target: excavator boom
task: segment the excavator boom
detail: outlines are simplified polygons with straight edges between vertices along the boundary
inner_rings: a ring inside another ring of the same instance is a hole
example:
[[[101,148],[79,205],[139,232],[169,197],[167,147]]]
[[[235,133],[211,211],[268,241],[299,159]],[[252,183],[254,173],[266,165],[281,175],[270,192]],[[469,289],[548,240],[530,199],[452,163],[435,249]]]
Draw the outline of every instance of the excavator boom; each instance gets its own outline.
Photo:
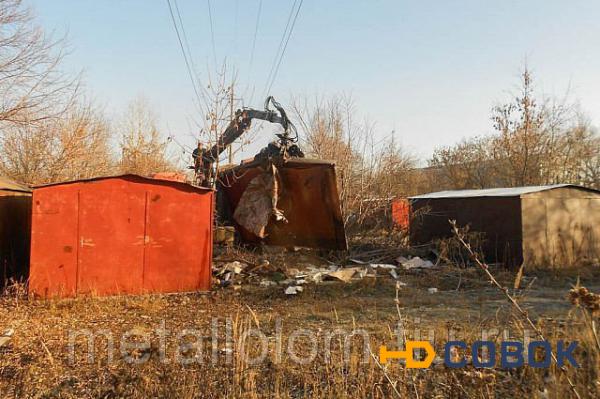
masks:
[[[202,186],[209,187],[214,184],[214,175],[213,166],[225,149],[249,129],[253,119],[264,120],[273,123],[280,124],[284,129],[284,134],[277,136],[286,143],[295,139],[289,138],[289,129],[293,126],[287,117],[285,111],[277,101],[271,96],[266,99],[264,110],[258,110],[250,108],[241,109],[237,111],[233,119],[214,145],[207,149],[202,148],[200,144],[193,154],[195,172]],[[277,111],[269,109],[270,102],[274,105]]]

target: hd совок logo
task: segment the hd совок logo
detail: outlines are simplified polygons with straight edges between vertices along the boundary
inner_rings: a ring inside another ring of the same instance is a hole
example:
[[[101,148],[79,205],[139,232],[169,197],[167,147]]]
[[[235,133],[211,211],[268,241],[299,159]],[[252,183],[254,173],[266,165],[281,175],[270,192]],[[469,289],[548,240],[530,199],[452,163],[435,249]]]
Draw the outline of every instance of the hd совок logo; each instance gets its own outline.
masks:
[[[473,367],[482,368],[494,367],[497,363],[498,356],[500,361],[499,365],[504,368],[512,368],[521,367],[526,364],[535,368],[549,368],[553,359],[552,344],[547,341],[532,341],[527,346],[527,352],[522,342],[516,341],[502,341],[498,351],[494,341],[474,341],[470,348]],[[434,349],[429,341],[406,341],[405,350],[391,351],[384,345],[380,347],[379,356],[380,362],[384,364],[391,359],[404,359],[407,368],[427,368],[431,366],[436,354]],[[448,341],[444,347],[444,363],[447,367],[458,368],[467,366],[466,354],[470,347],[463,341]],[[557,366],[561,367],[569,363],[574,367],[579,367],[572,353],[576,349],[578,342],[574,341],[567,344],[562,340],[557,342],[554,354]],[[414,358],[414,349],[420,349],[425,351],[425,357],[419,360]],[[487,350],[487,356],[478,356],[483,350]],[[462,356],[458,356],[457,348],[464,352]],[[537,356],[541,352],[543,356]]]

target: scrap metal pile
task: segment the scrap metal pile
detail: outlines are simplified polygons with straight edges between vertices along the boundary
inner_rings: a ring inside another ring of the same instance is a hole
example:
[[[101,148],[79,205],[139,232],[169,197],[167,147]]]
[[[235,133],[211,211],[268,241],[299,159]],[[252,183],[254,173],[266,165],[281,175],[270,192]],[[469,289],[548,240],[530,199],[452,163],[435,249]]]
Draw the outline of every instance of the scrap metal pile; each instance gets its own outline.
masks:
[[[267,97],[264,110],[246,109],[238,110],[234,119],[213,146],[209,148],[198,147],[194,152],[194,166],[197,178],[202,186],[217,188],[217,206],[218,220],[222,225],[234,225],[243,243],[259,245],[263,244],[290,247],[303,247],[336,250],[347,250],[347,244],[336,181],[335,166],[333,162],[303,158],[304,154],[297,144],[298,136],[295,128],[288,118],[284,108],[271,97]],[[265,120],[282,125],[284,132],[276,135],[278,139],[259,152],[252,160],[221,170],[214,168],[220,154],[249,128],[253,119]],[[270,110],[270,103],[277,110]]]
[[[265,257],[255,259],[239,258],[233,261],[231,256],[217,256],[214,263],[213,272],[214,286],[239,290],[244,286],[273,287],[279,287],[287,295],[295,295],[303,291],[306,286],[331,283],[349,283],[367,278],[391,278],[401,285],[405,285],[400,279],[400,271],[416,273],[429,269],[436,268],[435,264],[428,260],[415,256],[410,257],[400,256],[392,263],[377,263],[354,259],[343,262],[333,262],[300,253],[294,253],[287,259],[282,259],[286,255],[280,255],[279,261],[270,261]],[[285,266],[290,263],[293,267]]]

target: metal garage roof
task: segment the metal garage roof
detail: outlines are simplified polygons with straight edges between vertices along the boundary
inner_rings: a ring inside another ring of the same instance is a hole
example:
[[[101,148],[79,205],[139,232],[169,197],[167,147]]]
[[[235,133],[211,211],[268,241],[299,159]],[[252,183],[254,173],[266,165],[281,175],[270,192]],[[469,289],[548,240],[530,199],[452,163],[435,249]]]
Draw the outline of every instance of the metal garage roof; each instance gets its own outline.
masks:
[[[144,182],[168,185],[178,187],[184,187],[193,189],[199,191],[212,191],[212,189],[204,187],[192,185],[184,182],[159,177],[155,178],[129,173],[124,174],[106,175],[88,178],[56,182],[37,185],[33,188],[42,188],[46,187],[71,184],[91,182],[109,179],[120,179],[141,181]]]
[[[4,190],[29,193],[32,191],[29,187],[18,183],[6,177],[2,176],[0,176],[0,190]]]
[[[600,192],[600,191],[572,184],[554,184],[556,185],[533,186],[506,188],[478,189],[460,190],[444,191],[436,192],[410,197],[410,199],[426,199],[449,198],[461,198],[484,197],[514,197],[526,194],[550,190],[558,188],[570,187],[595,192]]]

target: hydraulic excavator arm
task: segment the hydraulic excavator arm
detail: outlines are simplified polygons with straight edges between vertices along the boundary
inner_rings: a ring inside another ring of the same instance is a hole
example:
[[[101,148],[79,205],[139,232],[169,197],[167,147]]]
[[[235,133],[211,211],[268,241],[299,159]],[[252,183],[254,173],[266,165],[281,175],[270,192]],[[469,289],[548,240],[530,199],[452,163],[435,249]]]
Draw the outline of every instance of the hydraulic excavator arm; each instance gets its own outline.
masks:
[[[289,145],[297,141],[297,136],[295,128],[288,118],[286,113],[282,106],[271,96],[265,100],[265,110],[258,110],[250,108],[241,109],[236,112],[233,119],[214,145],[208,148],[204,148],[200,143],[193,153],[195,173],[202,186],[210,187],[214,184],[215,176],[214,165],[223,151],[250,128],[253,119],[264,120],[273,123],[279,124],[284,128],[284,133],[278,134],[279,140],[278,145],[270,144],[269,149],[276,147],[283,150],[284,152],[293,147],[296,154],[303,154],[296,145]],[[293,130],[295,137],[290,137],[290,130]],[[269,109],[269,103],[274,106],[275,110]]]

